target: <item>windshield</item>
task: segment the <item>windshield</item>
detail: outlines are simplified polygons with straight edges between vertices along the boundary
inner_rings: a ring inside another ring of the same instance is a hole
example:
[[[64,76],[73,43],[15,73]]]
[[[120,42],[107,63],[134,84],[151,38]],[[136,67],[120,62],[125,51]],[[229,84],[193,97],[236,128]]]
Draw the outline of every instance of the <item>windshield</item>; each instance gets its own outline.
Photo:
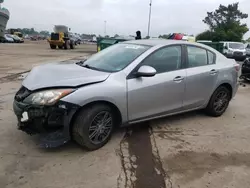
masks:
[[[242,43],[229,43],[229,48],[236,49],[245,49],[244,44]]]
[[[102,71],[111,72],[115,72],[119,71],[123,69],[127,66],[134,60],[151,47],[148,46],[131,44],[116,44],[94,55],[87,60],[85,61],[84,65],[86,65],[90,68],[91,68]]]

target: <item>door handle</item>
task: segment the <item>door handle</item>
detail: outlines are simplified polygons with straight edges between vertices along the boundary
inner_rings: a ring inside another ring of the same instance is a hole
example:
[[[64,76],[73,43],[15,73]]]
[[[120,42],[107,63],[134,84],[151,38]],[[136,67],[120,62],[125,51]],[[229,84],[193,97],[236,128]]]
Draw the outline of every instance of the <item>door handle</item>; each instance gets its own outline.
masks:
[[[184,81],[184,77],[178,76],[174,78],[173,81],[178,82],[182,81],[183,79]]]
[[[213,68],[210,72],[210,75],[214,75],[218,73],[218,71],[214,69]]]

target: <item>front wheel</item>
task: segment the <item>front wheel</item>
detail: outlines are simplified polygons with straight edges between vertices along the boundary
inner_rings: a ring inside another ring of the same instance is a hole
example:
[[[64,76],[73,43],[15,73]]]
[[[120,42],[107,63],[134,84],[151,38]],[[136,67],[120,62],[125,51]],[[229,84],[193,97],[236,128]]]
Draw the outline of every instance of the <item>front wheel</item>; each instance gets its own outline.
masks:
[[[109,106],[101,104],[99,105],[100,104],[96,105],[93,105],[89,107],[85,108],[79,112],[78,116],[77,116],[72,129],[72,135],[74,140],[80,145],[89,150],[96,150],[104,146],[110,139],[113,131],[115,120],[114,121],[114,116],[112,110]]]
[[[217,88],[213,94],[211,98],[207,107],[206,108],[207,113],[212,116],[217,117],[221,116],[226,110],[228,107],[229,103],[231,99],[231,95],[230,91],[226,87],[222,86],[218,88]]]
[[[50,48],[52,49],[56,49],[56,45],[54,45],[50,44]]]

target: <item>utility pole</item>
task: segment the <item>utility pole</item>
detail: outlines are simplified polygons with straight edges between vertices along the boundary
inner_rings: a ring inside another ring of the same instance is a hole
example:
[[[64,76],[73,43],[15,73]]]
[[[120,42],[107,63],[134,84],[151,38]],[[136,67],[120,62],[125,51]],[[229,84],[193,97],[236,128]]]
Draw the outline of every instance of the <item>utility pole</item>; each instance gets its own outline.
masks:
[[[107,21],[105,19],[104,24],[104,36],[105,34],[104,38],[106,35],[106,29]]]
[[[151,18],[151,12],[152,4],[152,0],[150,0],[150,2],[149,7],[150,5],[149,10],[149,15],[148,28],[148,38],[150,36],[150,32]]]

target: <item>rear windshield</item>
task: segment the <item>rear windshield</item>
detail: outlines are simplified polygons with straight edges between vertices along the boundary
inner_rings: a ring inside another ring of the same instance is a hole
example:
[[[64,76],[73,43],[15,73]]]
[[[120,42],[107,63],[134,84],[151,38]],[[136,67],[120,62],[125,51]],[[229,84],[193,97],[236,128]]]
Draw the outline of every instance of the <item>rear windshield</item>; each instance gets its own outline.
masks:
[[[245,48],[243,43],[229,43],[229,48],[236,49],[244,49]]]
[[[97,70],[109,72],[117,72],[123,69],[131,63],[138,57],[150,48],[150,46],[139,45],[135,44],[131,44],[119,43],[121,44],[116,44],[109,47],[94,55],[87,60],[85,61],[84,65],[88,65],[87,66]]]

